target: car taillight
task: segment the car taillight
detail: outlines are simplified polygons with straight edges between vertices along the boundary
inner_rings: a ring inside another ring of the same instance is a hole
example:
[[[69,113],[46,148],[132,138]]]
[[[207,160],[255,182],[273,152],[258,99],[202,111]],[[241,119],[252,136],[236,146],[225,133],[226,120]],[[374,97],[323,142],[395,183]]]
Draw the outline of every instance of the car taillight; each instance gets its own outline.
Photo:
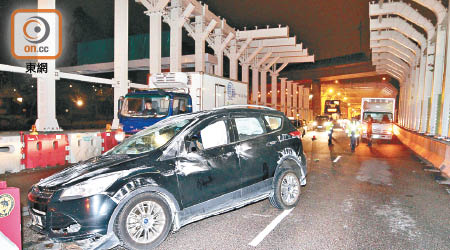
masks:
[[[301,132],[297,130],[291,132],[288,134],[294,137],[296,137],[300,139],[301,137]]]

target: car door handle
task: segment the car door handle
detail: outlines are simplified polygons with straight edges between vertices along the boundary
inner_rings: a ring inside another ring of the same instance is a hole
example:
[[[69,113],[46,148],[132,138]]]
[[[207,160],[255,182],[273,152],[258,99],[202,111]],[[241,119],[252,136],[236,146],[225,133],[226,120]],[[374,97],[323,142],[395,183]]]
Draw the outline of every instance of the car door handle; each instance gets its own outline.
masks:
[[[276,144],[276,141],[273,141],[266,143],[266,146],[272,146]]]

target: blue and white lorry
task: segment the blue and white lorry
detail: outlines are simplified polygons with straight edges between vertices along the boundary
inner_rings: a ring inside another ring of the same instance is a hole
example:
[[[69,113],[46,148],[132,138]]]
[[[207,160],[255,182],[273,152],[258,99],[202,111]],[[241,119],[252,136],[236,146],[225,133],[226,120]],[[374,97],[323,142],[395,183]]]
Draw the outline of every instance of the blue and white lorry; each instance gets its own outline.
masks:
[[[149,78],[149,90],[139,91],[128,93],[121,101],[119,105],[119,118],[123,131],[127,134],[133,134],[166,118],[175,115],[212,109],[223,106],[230,105],[247,104],[248,86],[246,83],[221,77],[195,72],[177,72],[175,73],[163,73],[154,75]],[[153,111],[147,113],[149,105]]]

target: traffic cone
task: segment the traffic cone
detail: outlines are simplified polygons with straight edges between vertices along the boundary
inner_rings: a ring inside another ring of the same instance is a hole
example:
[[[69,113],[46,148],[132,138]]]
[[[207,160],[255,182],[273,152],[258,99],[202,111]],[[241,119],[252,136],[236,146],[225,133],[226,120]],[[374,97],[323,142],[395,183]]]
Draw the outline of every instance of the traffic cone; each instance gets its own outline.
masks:
[[[312,138],[313,141],[317,139],[315,133]]]
[[[37,128],[36,130],[36,125],[32,125],[31,131],[30,135],[38,135]]]

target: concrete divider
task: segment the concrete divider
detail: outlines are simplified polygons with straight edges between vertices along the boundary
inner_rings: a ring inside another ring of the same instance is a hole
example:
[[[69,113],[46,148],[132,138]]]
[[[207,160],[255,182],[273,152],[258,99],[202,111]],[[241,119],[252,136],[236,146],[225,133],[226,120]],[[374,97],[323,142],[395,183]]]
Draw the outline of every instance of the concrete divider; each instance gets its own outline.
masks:
[[[10,135],[6,136],[0,136],[0,174],[7,172],[17,172],[23,169],[21,166],[21,152],[22,144],[19,135]]]
[[[450,178],[450,143],[445,142],[410,131],[396,125],[394,129],[394,133],[401,142],[408,147],[418,155],[423,158],[430,162],[434,167],[439,169],[446,177]]]

